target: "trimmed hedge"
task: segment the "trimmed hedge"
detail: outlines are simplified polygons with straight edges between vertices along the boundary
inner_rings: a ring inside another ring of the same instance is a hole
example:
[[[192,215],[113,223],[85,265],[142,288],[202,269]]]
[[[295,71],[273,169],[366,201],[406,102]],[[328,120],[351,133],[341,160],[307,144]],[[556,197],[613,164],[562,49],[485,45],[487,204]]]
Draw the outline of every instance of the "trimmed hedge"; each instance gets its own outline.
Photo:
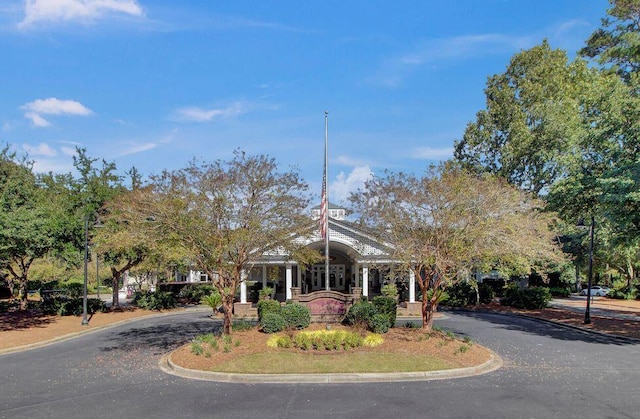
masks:
[[[286,327],[290,329],[303,329],[309,326],[311,321],[311,316],[310,309],[302,304],[296,303],[290,303],[280,308],[280,313],[285,321]]]
[[[259,321],[261,321],[263,317],[266,313],[271,312],[280,313],[281,305],[277,300],[262,300],[258,302],[257,307]]]
[[[265,312],[260,322],[261,326],[263,332],[268,333],[275,333],[285,329],[286,325],[285,319],[280,313],[274,312]]]

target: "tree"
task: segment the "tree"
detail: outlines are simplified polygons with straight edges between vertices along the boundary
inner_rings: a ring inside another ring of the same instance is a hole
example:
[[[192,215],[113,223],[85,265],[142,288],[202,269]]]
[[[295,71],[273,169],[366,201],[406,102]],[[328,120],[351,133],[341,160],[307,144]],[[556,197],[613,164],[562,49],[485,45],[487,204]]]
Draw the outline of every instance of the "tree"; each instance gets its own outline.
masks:
[[[573,149],[586,128],[582,123],[580,111],[582,91],[592,82],[594,74],[581,59],[569,63],[565,51],[552,49],[546,41],[540,45],[514,55],[505,73],[489,77],[485,91],[487,105],[485,110],[478,111],[475,122],[468,124],[462,139],[455,142],[455,158],[468,169],[478,172],[490,172],[506,178],[513,184],[538,194],[564,174],[564,159]]]
[[[488,175],[474,175],[450,163],[431,168],[421,177],[400,173],[386,172],[384,177],[375,177],[366,183],[364,189],[350,197],[354,212],[361,215],[360,222],[370,229],[379,239],[392,244],[394,260],[399,261],[400,269],[412,269],[422,294],[422,310],[423,328],[432,328],[433,316],[445,289],[460,281],[475,269],[498,269],[511,274],[527,274],[536,266],[564,260],[548,227],[552,221],[548,213],[541,212],[542,204],[498,178]]]
[[[132,206],[134,213],[152,218],[154,222],[149,224],[159,241],[184,247],[193,265],[208,275],[221,295],[224,314],[224,334],[232,333],[232,315],[235,296],[244,275],[252,266],[253,262],[265,252],[278,248],[289,250],[293,258],[304,261],[310,256],[293,239],[313,223],[305,214],[309,199],[303,195],[307,187],[295,171],[279,172],[275,160],[264,155],[248,156],[244,152],[236,151],[233,159],[226,161],[204,162],[193,160],[186,168],[171,172],[166,171],[153,178],[150,186]]]
[[[18,158],[5,147],[0,153],[0,270],[7,272],[6,280],[12,293],[17,286],[21,310],[27,309],[27,286],[30,268],[35,260],[43,257],[57,249],[61,249],[65,243],[66,229],[65,221],[68,217],[64,212],[63,199],[47,188],[40,185],[32,171],[30,162],[25,158]]]
[[[588,39],[585,47],[579,51],[582,56],[596,59],[599,64],[608,67],[626,81],[630,80],[633,74],[640,70],[640,0],[609,0],[612,7],[606,11],[610,17],[602,19],[602,27],[595,31]]]

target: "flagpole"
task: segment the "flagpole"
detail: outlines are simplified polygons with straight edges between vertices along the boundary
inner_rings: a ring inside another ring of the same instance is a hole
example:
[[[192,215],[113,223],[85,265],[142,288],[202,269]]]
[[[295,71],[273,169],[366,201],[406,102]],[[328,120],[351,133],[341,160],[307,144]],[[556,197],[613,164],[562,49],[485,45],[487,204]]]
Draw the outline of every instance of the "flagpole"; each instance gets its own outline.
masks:
[[[328,292],[330,289],[330,282],[329,259],[329,227],[328,229],[329,221],[329,203],[328,184],[325,184],[325,189],[324,199],[325,201],[326,215],[323,221],[325,234],[324,240],[325,250],[325,288]],[[325,150],[324,175],[325,183],[327,183],[329,178],[328,177],[328,111],[325,111]]]

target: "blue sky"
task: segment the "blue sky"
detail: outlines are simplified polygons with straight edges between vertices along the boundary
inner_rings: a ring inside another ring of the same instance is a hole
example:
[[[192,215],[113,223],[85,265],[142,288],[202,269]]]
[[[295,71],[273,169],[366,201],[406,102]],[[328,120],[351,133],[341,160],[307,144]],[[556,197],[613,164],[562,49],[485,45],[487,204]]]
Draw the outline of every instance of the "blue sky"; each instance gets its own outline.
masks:
[[[339,203],[371,174],[389,170],[421,173],[428,164],[451,157],[453,143],[485,103],[483,91],[488,76],[504,71],[512,55],[548,39],[552,47],[565,49],[573,56],[599,24],[608,7],[607,0],[511,0],[325,1],[95,0],[2,0],[0,8],[0,141],[30,154],[38,171],[70,172],[74,147],[85,147],[89,155],[112,161],[123,171],[135,165],[144,175],[182,167],[194,156],[208,160],[229,159],[235,149],[272,155],[283,169],[295,166],[319,196],[324,154],[324,111],[329,110],[329,199]]]

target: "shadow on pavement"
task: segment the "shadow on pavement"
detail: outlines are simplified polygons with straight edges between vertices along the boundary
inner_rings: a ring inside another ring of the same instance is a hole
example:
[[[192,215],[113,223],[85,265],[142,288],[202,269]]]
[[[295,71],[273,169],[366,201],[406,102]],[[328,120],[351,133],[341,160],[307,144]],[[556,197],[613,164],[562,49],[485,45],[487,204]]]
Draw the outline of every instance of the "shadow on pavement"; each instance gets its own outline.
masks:
[[[458,310],[443,310],[443,312],[476,319],[498,325],[504,329],[509,330],[514,330],[559,340],[572,341],[580,341],[588,343],[593,343],[611,345],[640,345],[640,342],[631,339],[580,330],[562,325],[553,323],[547,321],[509,314]]]
[[[171,322],[168,318],[166,324],[156,325],[144,327],[135,327],[125,331],[115,333],[107,339],[111,345],[100,348],[101,351],[106,352],[117,350],[132,351],[139,349],[151,349],[155,351],[159,354],[173,350],[186,343],[190,342],[195,336],[208,333],[219,333],[221,329],[222,325],[220,321],[213,320],[206,315],[196,320]]]
[[[46,327],[47,325],[56,321],[56,316],[48,315],[33,311],[17,311],[13,312],[0,314],[0,331],[7,331],[23,329],[28,329],[42,327]]]

